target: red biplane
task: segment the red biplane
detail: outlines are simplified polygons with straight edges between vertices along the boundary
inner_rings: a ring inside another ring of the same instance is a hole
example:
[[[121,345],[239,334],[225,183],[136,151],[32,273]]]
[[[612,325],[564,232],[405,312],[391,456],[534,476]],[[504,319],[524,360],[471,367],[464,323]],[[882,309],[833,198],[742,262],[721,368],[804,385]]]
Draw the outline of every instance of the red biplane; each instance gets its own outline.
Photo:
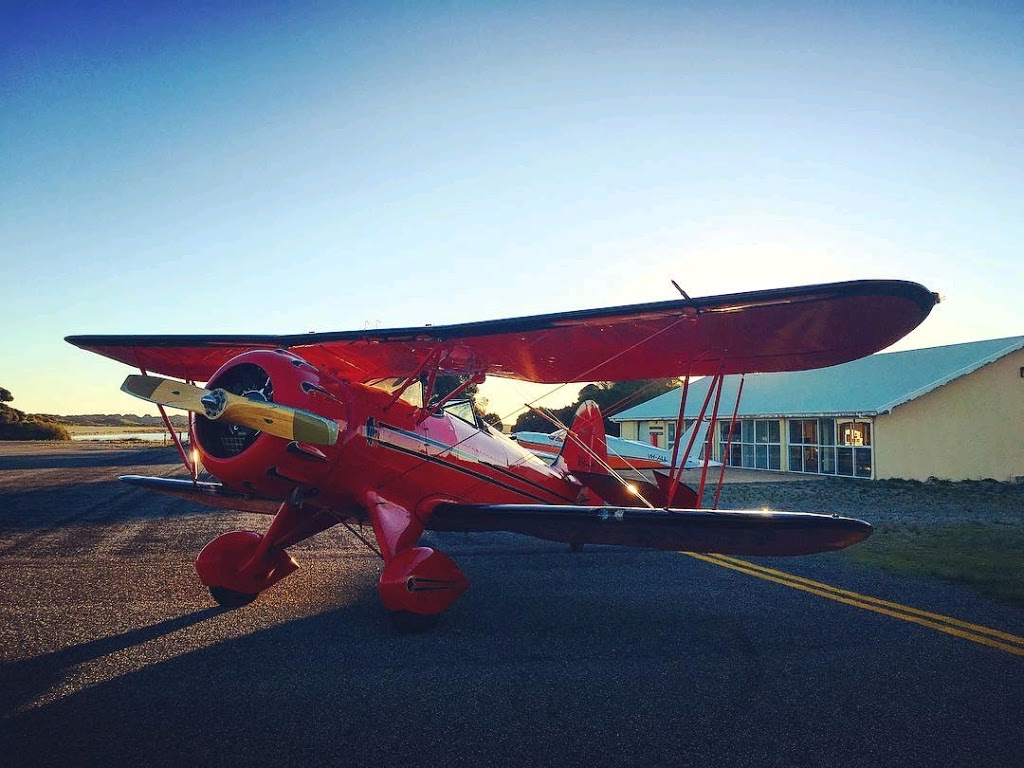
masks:
[[[866,538],[872,529],[863,521],[821,514],[721,510],[700,508],[705,476],[696,492],[680,482],[681,469],[657,476],[657,482],[625,481],[609,469],[602,418],[593,402],[581,406],[557,461],[546,463],[477,418],[470,403],[459,399],[465,387],[490,375],[546,383],[669,377],[714,376],[700,418],[717,419],[719,401],[707,408],[724,375],[817,368],[853,360],[889,346],[924,321],[938,298],[919,284],[897,281],[856,281],[446,326],[292,335],[171,336],[71,336],[69,343],[136,367],[121,389],[163,406],[189,410],[192,452],[216,481],[198,479],[198,462],[177,445],[191,479],[127,476],[123,481],[220,507],[274,515],[267,532],[233,531],[218,536],[196,557],[196,572],[219,604],[242,606],[298,568],[286,548],[336,524],[369,523],[384,562],[378,589],[383,606],[400,622],[438,616],[468,587],[468,580],[448,555],[418,543],[424,531],[508,531],[576,545],[595,543],[749,555],[795,555],[839,549]],[[433,395],[438,375],[462,376],[463,384],[442,398]]]

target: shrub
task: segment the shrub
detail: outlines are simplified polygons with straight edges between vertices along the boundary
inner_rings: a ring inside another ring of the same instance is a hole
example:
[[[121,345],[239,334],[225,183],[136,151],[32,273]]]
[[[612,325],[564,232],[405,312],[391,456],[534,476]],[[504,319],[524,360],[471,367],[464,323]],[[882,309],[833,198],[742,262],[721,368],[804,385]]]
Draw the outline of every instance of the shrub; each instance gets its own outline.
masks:
[[[23,421],[15,423],[0,423],[0,440],[52,440],[57,441],[70,440],[71,436],[69,432],[63,425],[50,423],[31,421]]]
[[[71,435],[64,425],[46,418],[24,413],[17,409],[0,403],[0,440],[71,440]]]

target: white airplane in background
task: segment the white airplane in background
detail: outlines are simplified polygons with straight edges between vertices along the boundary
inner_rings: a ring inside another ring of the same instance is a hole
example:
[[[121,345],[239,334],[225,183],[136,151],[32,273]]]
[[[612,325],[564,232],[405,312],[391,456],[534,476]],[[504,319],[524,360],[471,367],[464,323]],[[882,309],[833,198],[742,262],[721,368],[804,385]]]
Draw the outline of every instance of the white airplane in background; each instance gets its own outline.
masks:
[[[618,470],[666,469],[672,466],[673,447],[663,448],[639,441],[610,436],[606,436],[610,468]],[[514,433],[510,437],[542,459],[553,462],[562,451],[566,430],[558,430],[550,434],[525,431]],[[700,456],[705,443],[709,422],[705,420],[699,422],[700,428],[689,455],[684,455],[687,446],[691,444],[691,438],[698,423],[693,424],[678,438],[680,447],[675,466],[693,470],[705,465]],[[718,462],[710,461],[708,466],[721,466]]]

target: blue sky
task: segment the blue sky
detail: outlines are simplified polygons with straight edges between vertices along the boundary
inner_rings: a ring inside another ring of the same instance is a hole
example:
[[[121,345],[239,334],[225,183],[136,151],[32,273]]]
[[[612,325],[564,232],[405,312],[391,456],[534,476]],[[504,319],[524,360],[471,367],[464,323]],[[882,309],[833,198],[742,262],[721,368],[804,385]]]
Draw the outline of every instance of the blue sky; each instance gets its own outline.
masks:
[[[862,277],[915,279],[946,299],[901,348],[1024,334],[1019,295],[1024,279],[1024,20],[1014,4],[864,4],[654,3],[410,3],[404,4],[200,3],[38,3],[0,5],[0,321],[0,382],[29,413],[149,412],[117,389],[128,368],[69,347],[62,337],[82,333],[294,332],[447,323],[673,298],[672,278],[694,296]],[[527,386],[490,387],[484,389],[502,416],[537,393]],[[549,404],[573,397],[564,389]]]

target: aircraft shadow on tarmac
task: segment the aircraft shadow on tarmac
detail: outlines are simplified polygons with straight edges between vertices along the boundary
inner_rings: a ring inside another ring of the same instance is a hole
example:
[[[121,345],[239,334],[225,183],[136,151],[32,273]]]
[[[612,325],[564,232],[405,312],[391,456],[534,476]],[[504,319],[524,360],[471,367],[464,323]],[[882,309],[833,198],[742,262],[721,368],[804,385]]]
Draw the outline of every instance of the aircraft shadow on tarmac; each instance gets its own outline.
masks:
[[[73,483],[23,490],[0,490],[0,523],[7,531],[39,529],[47,530],[84,524],[97,524],[121,522],[143,519],[163,519],[209,512],[208,508],[195,503],[167,496],[160,496],[115,480],[98,480],[93,482]]]
[[[22,661],[0,664],[0,711],[6,716],[13,714],[17,709],[59,683],[66,671],[72,667],[140,644],[195,624],[227,611],[218,605],[205,609],[119,634],[102,638]]]
[[[137,466],[181,465],[181,461],[175,449],[153,448],[149,449],[99,450],[95,452],[83,452],[79,450],[70,450],[64,453],[59,448],[43,453],[5,454],[0,456],[0,472],[7,470],[95,468]]]
[[[356,576],[324,603],[325,611],[206,645],[95,685],[0,721],[0,747],[17,765],[66,763],[137,764],[385,764],[402,760],[404,765],[559,764],[930,764],[1005,763],[1021,743],[1013,688],[1004,684],[1011,658],[988,659],[989,665],[964,664],[963,647],[940,638],[926,653],[897,652],[917,630],[902,623],[870,621],[851,631],[821,623],[821,617],[851,618],[847,611],[795,612],[792,594],[763,587],[755,595],[733,591],[735,578],[688,559],[660,553],[639,563],[619,552],[593,557],[523,555],[516,564],[505,558],[470,558],[474,588],[430,633],[407,636],[395,633],[378,607],[372,574]],[[200,641],[218,615],[229,621],[256,621],[255,605],[225,615],[215,607],[41,657],[4,671],[22,703],[55,687],[70,667],[182,630]]]
[[[678,637],[678,658],[657,658],[656,669],[643,646],[650,629],[664,619],[653,602],[617,609],[612,624],[593,624],[593,607],[587,603],[531,612],[528,594],[504,604],[497,600],[446,615],[435,631],[414,635],[398,635],[381,613],[371,581],[345,596],[353,602],[329,611],[214,644],[102,682],[48,704],[9,716],[0,726],[0,747],[20,765],[83,761],[107,764],[207,764],[219,753],[230,763],[264,765],[378,762],[405,756],[405,764],[480,764],[457,756],[535,755],[538,760],[584,754],[597,761],[608,746],[612,723],[671,715],[678,703],[665,710],[667,697],[686,698],[685,690],[719,684],[750,693],[760,677],[755,660],[731,632],[699,653],[692,638]],[[34,659],[3,672],[15,692],[14,701],[4,702],[7,712],[58,685],[67,669],[210,619],[221,611],[208,609]]]

